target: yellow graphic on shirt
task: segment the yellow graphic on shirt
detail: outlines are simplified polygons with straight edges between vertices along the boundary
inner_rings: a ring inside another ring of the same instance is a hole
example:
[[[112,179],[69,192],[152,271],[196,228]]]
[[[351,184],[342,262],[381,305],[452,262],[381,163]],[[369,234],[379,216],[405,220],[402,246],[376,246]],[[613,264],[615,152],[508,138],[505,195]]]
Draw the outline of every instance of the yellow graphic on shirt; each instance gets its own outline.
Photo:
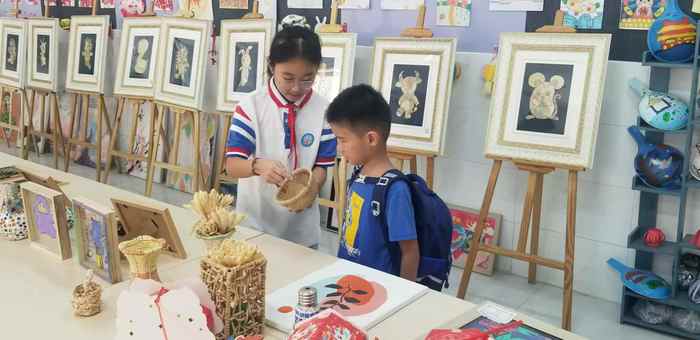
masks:
[[[345,242],[347,248],[354,248],[356,236],[358,231],[361,213],[364,202],[364,198],[363,198],[354,191],[351,197],[349,207],[348,205],[349,212],[346,216],[345,227]]]

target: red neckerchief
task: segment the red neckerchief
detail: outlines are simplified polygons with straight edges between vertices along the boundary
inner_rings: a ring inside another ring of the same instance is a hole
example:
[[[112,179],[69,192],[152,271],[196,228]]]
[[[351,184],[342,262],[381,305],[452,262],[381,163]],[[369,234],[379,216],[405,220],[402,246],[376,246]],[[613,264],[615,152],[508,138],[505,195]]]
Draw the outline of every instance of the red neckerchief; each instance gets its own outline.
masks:
[[[287,110],[288,118],[287,124],[290,131],[290,155],[292,158],[294,170],[298,168],[298,149],[296,141],[296,121],[298,112],[306,105],[311,98],[313,91],[311,88],[309,91],[298,104],[293,102],[288,102],[281,94],[281,93],[274,83],[274,79],[271,79],[268,88],[268,93],[270,97],[277,106],[278,108]],[[273,92],[273,85],[275,89]]]

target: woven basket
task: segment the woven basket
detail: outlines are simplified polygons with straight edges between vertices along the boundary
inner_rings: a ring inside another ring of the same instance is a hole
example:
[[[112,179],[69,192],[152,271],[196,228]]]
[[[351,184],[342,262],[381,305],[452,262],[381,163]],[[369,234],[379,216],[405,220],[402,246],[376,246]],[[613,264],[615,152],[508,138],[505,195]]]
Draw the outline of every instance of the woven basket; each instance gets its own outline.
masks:
[[[207,287],[216,307],[216,313],[222,320],[225,326],[222,332],[216,335],[216,340],[224,340],[232,336],[236,337],[243,335],[247,336],[260,334],[264,331],[265,309],[265,281],[266,259],[261,255],[255,260],[236,267],[226,267],[212,260],[207,256],[201,262],[201,279]]]
[[[301,210],[307,208],[316,198],[310,189],[312,178],[310,169],[301,168],[294,171],[291,178],[285,181],[280,187],[277,193],[276,198],[277,203],[286,208],[293,210]]]
[[[92,273],[89,273],[86,281],[74,288],[73,293],[72,304],[75,315],[83,317],[89,317],[98,314],[101,310],[101,294],[102,290],[100,286],[92,280]]]
[[[119,250],[124,254],[128,261],[132,278],[151,279],[160,281],[157,270],[157,259],[160,253],[166,246],[166,241],[163,239],[156,239],[150,236],[140,236],[131,240],[119,243]]]
[[[201,236],[195,232],[195,237],[203,241],[205,245],[206,253],[207,254],[213,249],[218,247],[224,240],[228,239],[234,235],[237,229],[234,229],[229,232],[225,234],[210,236]]]

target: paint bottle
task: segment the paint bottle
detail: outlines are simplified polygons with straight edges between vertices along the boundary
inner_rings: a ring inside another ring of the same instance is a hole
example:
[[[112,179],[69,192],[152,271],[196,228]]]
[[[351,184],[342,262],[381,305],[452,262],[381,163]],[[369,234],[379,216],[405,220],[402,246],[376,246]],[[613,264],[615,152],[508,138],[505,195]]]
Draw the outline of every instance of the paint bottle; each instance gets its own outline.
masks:
[[[317,290],[312,287],[302,287],[298,293],[298,303],[295,309],[294,321],[294,325],[307,319],[311,318],[319,312],[319,308],[317,300]]]

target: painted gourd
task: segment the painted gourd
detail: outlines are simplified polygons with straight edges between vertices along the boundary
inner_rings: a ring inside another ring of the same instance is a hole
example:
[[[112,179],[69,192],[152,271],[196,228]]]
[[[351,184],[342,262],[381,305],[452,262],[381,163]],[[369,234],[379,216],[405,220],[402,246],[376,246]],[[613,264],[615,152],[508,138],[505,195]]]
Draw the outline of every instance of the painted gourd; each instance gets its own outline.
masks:
[[[649,186],[674,190],[680,188],[680,178],[683,161],[683,154],[677,149],[671,146],[664,144],[654,144],[648,143],[637,126],[632,126],[627,129],[638,145],[638,152],[635,158],[634,164],[636,172],[642,181]]]
[[[671,294],[671,287],[664,279],[650,272],[636,269],[627,266],[614,258],[610,258],[607,262],[607,264],[619,273],[624,286],[636,293],[643,296],[654,299],[668,299]]]
[[[695,20],[684,13],[678,5],[677,0],[667,0],[667,5],[663,15],[654,21],[648,31],[647,38],[647,44],[650,51],[655,58],[661,61],[678,63],[690,61],[693,57],[695,40],[696,40],[696,24]]]
[[[651,228],[644,233],[644,242],[647,246],[652,247],[657,247],[661,245],[665,240],[665,236],[662,230],[658,228]]]
[[[686,127],[688,122],[689,112],[688,106],[680,100],[667,94],[660,92],[651,90],[638,79],[632,78],[627,85],[641,98],[638,107],[640,117],[648,124],[655,128],[665,130],[678,130]]]
[[[696,304],[700,304],[700,280],[698,280],[690,286],[688,293],[688,297],[691,302]]]

